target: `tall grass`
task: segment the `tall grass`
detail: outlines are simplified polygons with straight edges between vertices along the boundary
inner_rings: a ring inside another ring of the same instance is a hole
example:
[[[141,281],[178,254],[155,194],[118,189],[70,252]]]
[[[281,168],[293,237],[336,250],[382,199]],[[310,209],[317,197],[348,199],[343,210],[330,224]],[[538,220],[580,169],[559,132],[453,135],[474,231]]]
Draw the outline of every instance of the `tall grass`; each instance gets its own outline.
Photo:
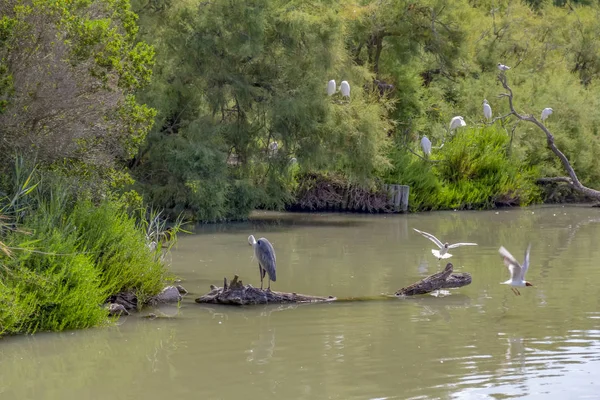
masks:
[[[526,205],[540,200],[540,193],[534,182],[538,172],[509,151],[510,137],[500,128],[473,128],[460,130],[447,140],[442,149],[434,149],[430,160],[423,160],[401,149],[392,154],[394,169],[385,179],[390,183],[401,183],[411,186],[409,203],[412,211],[443,209],[483,209],[506,205]]]
[[[127,213],[125,205],[109,200],[94,202],[84,196],[75,196],[64,181],[51,179],[31,169],[25,174],[23,163],[17,162],[12,183],[1,188],[5,194],[0,200],[0,209],[6,221],[0,228],[1,240],[10,252],[0,252],[0,333],[8,334],[83,328],[101,325],[109,321],[102,305],[108,296],[123,291],[135,291],[141,304],[149,296],[158,293],[169,278],[165,267],[152,249],[147,246],[144,226]]]

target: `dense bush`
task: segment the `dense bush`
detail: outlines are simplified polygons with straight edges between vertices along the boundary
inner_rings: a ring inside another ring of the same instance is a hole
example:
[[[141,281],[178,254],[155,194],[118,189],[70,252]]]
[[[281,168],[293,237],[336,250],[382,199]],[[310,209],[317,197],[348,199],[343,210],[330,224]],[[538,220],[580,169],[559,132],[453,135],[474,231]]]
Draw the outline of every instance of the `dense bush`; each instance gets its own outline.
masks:
[[[108,199],[94,204],[88,199],[71,196],[67,185],[60,185],[56,179],[49,179],[53,186],[43,186],[46,182],[38,180],[39,174],[25,175],[16,173],[12,186],[0,188],[7,194],[0,200],[2,250],[0,257],[0,333],[17,333],[90,327],[108,322],[106,310],[101,307],[108,296],[124,290],[134,291],[142,303],[149,295],[157,294],[169,278],[164,265],[156,258],[156,251],[147,246],[144,227],[127,213],[125,205]]]
[[[504,131],[497,128],[471,128],[458,130],[439,150],[434,149],[431,159],[427,160],[405,152],[399,148],[394,171],[385,178],[390,183],[400,183],[410,185],[410,206],[412,211],[440,209],[474,209],[491,208],[504,205],[526,205],[539,199],[539,192],[534,182],[539,173],[510,152],[510,136]]]

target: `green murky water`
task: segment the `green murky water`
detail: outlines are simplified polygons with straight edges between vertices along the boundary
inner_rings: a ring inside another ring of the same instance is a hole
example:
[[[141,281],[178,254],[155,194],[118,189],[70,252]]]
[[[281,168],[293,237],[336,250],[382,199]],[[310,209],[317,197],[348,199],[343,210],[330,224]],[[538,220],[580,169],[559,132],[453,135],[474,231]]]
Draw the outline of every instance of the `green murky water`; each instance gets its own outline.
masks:
[[[531,399],[598,398],[600,365],[600,209],[578,207],[546,207],[492,212],[442,212],[415,215],[379,216],[324,214],[258,214],[251,223],[202,227],[194,236],[182,237],[172,256],[173,268],[190,292],[179,309],[172,307],[161,310],[174,318],[149,320],[133,316],[122,318],[118,326],[103,329],[9,338],[0,341],[0,399],[159,399],[182,398],[211,399],[498,399],[520,397]],[[238,274],[245,282],[259,285],[258,268],[246,239],[249,234],[268,237],[277,251],[278,279],[271,288],[318,295],[357,296],[390,293],[442,268],[431,253],[432,243],[413,231],[413,227],[435,234],[444,241],[476,241],[480,246],[455,249],[451,259],[457,271],[471,272],[474,283],[439,297],[429,296],[389,301],[292,306],[263,306],[248,308],[229,308],[194,304],[194,298],[209,291],[209,284],[221,284],[223,277]],[[528,243],[532,242],[531,265],[527,278],[536,286],[521,289],[522,296],[515,296],[507,286],[498,284],[509,277],[497,251],[502,244],[521,260]]]

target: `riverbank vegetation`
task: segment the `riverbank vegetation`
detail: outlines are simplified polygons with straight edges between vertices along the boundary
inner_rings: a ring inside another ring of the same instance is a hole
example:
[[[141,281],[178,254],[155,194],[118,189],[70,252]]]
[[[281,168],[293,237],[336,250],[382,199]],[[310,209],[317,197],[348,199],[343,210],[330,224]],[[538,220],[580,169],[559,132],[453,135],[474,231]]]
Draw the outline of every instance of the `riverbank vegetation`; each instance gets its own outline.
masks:
[[[547,137],[533,124],[522,122],[510,109],[498,76],[497,62],[513,67],[507,72],[518,112],[538,115],[545,106],[555,110],[546,122],[558,147],[567,156],[583,185],[599,187],[600,172],[593,164],[600,155],[598,102],[600,5],[591,2],[426,0],[338,1],[251,0],[246,2],[178,0],[98,0],[72,1],[7,0],[0,3],[0,238],[1,242],[0,329],[6,333],[91,326],[105,321],[105,313],[98,305],[117,290],[136,290],[141,299],[155,292],[168,277],[159,253],[162,221],[137,215],[139,209],[162,210],[160,216],[205,222],[244,219],[254,209],[328,208],[332,202],[319,196],[343,196],[358,210],[382,210],[382,184],[410,184],[410,211],[445,209],[478,209],[561,200],[563,191],[540,190],[537,181],[564,175],[564,166],[547,147]],[[330,80],[350,82],[350,97],[326,91]],[[448,124],[454,115],[464,116],[467,126],[450,132]],[[494,112],[491,122],[483,119],[482,101],[487,98]],[[431,155],[425,155],[419,145],[425,135],[433,144]]]
[[[410,210],[483,208],[541,202],[546,194],[535,184],[538,178],[565,175],[561,164],[546,146],[546,137],[535,127],[516,120],[510,111],[497,77],[499,62],[513,67],[508,71],[518,110],[538,116],[545,106],[555,110],[547,121],[559,146],[575,167],[584,184],[596,186],[600,177],[592,161],[600,155],[597,131],[600,116],[596,94],[600,69],[598,38],[600,5],[583,2],[456,1],[324,1],[308,2],[256,0],[237,5],[227,1],[195,2],[173,0],[148,2],[132,1],[134,10],[140,15],[141,37],[156,48],[156,66],[152,83],[140,92],[140,98],[157,110],[156,123],[130,166],[140,193],[149,201],[177,215],[183,211],[189,218],[204,221],[244,218],[252,208],[301,208],[303,192],[315,174],[344,179],[347,186],[358,185],[368,189],[378,182],[411,185]],[[329,79],[351,83],[351,99],[343,98],[339,92],[329,97],[325,88]],[[419,143],[424,135],[434,143],[430,161],[422,161]],[[447,126],[454,115],[463,115],[468,125],[450,134]],[[494,114],[493,124],[483,124],[482,99],[488,99]],[[272,151],[268,145],[276,141],[279,149]]]

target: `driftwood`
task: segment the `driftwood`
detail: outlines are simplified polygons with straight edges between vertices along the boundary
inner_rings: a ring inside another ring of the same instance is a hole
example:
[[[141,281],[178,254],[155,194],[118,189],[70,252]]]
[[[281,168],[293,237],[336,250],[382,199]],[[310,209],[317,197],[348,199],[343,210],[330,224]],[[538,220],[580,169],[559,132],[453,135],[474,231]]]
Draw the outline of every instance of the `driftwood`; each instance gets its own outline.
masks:
[[[471,283],[472,279],[470,273],[461,273],[453,274],[453,265],[449,262],[443,271],[429,276],[414,284],[399,290],[393,295],[384,295],[360,297],[338,298],[332,296],[326,297],[313,296],[294,293],[275,292],[268,289],[262,290],[249,285],[244,285],[236,274],[230,284],[225,277],[223,287],[210,286],[211,291],[195,300],[197,303],[231,305],[244,305],[296,303],[313,303],[363,301],[374,300],[387,300],[402,296],[409,296],[428,293],[441,289],[462,287]]]
[[[275,292],[268,289],[262,290],[249,285],[244,286],[238,275],[234,275],[234,278],[229,285],[227,278],[224,278],[224,284],[222,288],[211,285],[211,292],[196,299],[197,303],[221,304],[230,305],[248,305],[278,303],[318,303],[336,301],[335,297],[322,297],[291,293]]]
[[[429,276],[407,287],[398,290],[395,294],[397,296],[409,296],[429,293],[438,290],[448,288],[456,288],[465,286],[471,283],[472,279],[470,273],[461,273],[453,274],[453,265],[449,262],[443,271]]]

